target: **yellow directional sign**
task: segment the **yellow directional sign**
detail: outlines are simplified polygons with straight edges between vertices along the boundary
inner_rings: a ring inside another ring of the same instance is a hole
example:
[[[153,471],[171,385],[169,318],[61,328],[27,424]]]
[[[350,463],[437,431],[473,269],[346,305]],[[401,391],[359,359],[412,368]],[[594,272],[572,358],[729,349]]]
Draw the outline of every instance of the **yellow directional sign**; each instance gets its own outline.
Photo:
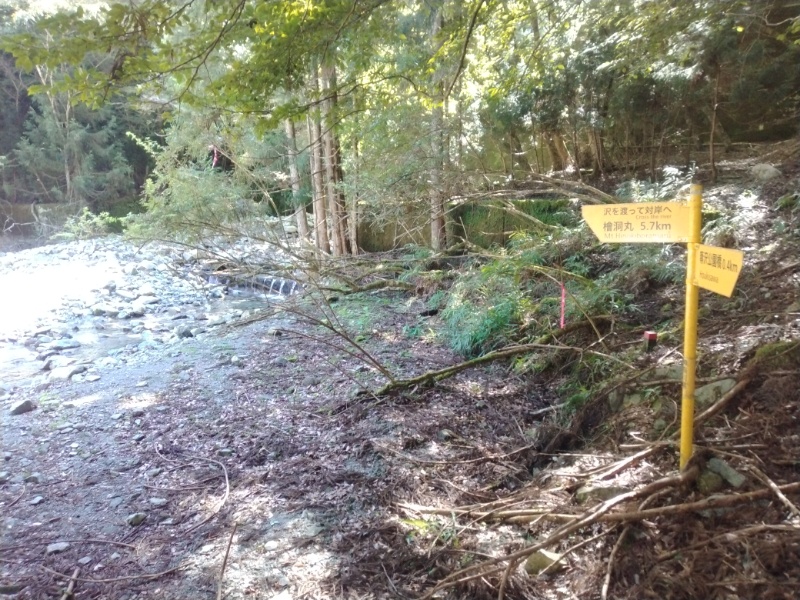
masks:
[[[645,203],[635,203],[582,206],[583,218],[601,242],[620,243],[672,243],[687,242],[690,235],[690,212],[687,205],[675,202],[649,202]]]
[[[710,246],[698,245],[695,257],[695,275],[693,283],[699,287],[709,290],[727,297],[731,296],[742,268],[744,255],[741,251]]]
[[[671,202],[598,205],[581,207],[584,219],[601,242],[624,243],[687,243],[686,304],[684,330],[684,358],[681,415],[680,468],[685,468],[693,454],[694,397],[697,361],[697,328],[699,287],[730,297],[732,293],[743,265],[743,253],[739,251],[701,245],[702,186],[696,184],[691,186],[688,204]]]

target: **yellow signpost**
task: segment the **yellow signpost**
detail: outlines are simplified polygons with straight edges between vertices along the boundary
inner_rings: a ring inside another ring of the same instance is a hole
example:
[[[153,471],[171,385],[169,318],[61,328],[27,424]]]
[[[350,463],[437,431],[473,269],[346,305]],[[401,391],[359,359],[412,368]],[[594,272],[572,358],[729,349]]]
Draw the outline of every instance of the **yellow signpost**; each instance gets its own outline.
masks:
[[[661,202],[659,203],[639,203],[604,205],[582,206],[582,214],[587,223],[601,242],[618,243],[675,243],[689,241],[689,218],[687,205],[675,202]]]
[[[694,283],[701,288],[706,289],[727,297],[731,296],[742,268],[744,255],[741,251],[703,245],[699,245],[696,257],[697,263],[695,269],[696,279]]]
[[[744,255],[741,251],[701,245],[702,186],[692,184],[688,203],[666,202],[583,206],[582,211],[584,219],[601,242],[620,243],[687,243],[687,262],[684,337],[684,355],[681,416],[680,465],[682,470],[691,458],[693,449],[694,401],[697,357],[697,324],[699,287],[730,297],[742,268]]]

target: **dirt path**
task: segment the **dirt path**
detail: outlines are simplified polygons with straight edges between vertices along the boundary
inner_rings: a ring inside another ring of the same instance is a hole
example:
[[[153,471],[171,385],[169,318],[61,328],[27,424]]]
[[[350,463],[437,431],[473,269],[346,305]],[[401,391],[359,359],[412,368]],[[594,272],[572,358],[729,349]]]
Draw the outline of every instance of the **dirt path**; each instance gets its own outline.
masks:
[[[6,482],[0,485],[2,516],[0,582],[20,598],[58,598],[76,567],[80,569],[74,598],[216,598],[226,548],[235,528],[223,583],[227,598],[333,598],[367,593],[380,598],[413,572],[429,567],[432,559],[408,542],[392,504],[431,496],[455,502],[474,501],[476,496],[459,490],[513,479],[514,466],[487,458],[526,444],[524,431],[540,406],[506,379],[493,391],[480,374],[462,378],[449,390],[428,390],[421,396],[390,401],[354,400],[356,391],[381,382],[374,369],[333,347],[342,343],[285,313],[241,326],[224,327],[207,336],[140,354],[94,381],[66,382],[16,393],[14,400],[32,399],[38,409],[12,418],[5,409],[1,426]],[[367,296],[349,309],[363,345],[379,360],[399,373],[417,373],[455,359],[430,342],[403,334],[419,321],[422,306],[418,301]],[[491,393],[515,405],[511,419],[485,400]],[[434,476],[452,472],[461,485]],[[476,464],[472,470],[458,469],[463,458]]]

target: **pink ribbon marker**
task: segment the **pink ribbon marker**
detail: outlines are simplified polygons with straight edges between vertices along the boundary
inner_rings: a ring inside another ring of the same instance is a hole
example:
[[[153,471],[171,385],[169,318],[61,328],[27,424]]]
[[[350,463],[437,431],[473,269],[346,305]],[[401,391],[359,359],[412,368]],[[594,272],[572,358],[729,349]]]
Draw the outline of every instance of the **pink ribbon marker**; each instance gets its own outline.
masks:
[[[560,284],[561,290],[561,306],[560,325],[561,329],[565,329],[565,311],[566,295],[566,291],[565,287],[563,283]]]

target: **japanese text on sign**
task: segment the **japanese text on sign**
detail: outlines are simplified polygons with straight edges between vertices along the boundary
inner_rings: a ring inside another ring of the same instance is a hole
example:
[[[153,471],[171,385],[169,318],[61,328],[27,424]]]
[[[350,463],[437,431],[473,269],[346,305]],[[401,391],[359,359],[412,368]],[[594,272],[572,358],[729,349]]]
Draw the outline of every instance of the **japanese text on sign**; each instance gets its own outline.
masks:
[[[631,243],[659,243],[682,242],[687,240],[689,227],[688,210],[684,204],[672,202],[660,203],[636,203],[601,206],[583,206],[582,211],[585,220],[592,230],[602,242]]]
[[[696,256],[695,275],[695,285],[708,290],[730,297],[733,291],[743,264],[743,255],[741,251],[703,245],[699,245]]]

